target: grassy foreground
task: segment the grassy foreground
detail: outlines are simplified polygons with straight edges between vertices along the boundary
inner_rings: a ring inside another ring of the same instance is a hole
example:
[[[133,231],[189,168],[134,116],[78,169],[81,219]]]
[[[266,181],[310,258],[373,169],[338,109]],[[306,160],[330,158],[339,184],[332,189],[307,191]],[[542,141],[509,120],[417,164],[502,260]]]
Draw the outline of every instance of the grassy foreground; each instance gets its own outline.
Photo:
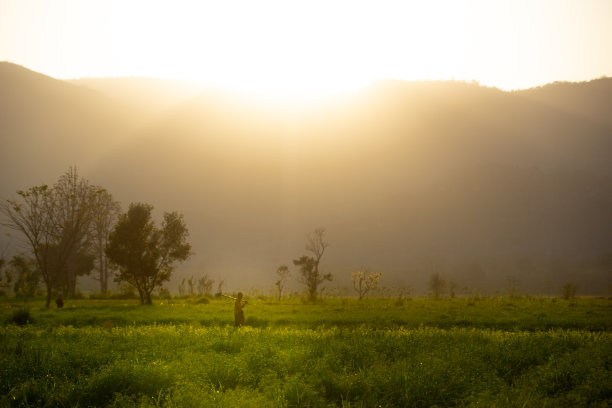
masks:
[[[548,299],[495,299],[413,300],[397,305],[393,299],[369,299],[361,303],[353,299],[329,299],[321,304],[303,304],[298,301],[253,300],[246,308],[248,326],[238,329],[231,327],[232,302],[220,300],[160,300],[155,307],[140,306],[127,301],[68,301],[65,310],[45,310],[39,300],[30,304],[32,323],[22,326],[7,323],[16,310],[7,299],[0,302],[0,406],[53,406],[274,407],[303,406],[370,407],[487,406],[510,407],[575,406],[612,407],[612,301],[605,299],[582,299],[572,302]]]

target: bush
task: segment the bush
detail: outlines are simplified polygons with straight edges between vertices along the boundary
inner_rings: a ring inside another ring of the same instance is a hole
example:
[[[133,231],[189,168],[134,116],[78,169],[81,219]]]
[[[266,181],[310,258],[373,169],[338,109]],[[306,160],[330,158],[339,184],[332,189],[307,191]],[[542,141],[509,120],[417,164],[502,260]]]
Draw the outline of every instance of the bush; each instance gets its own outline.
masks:
[[[19,326],[23,326],[27,324],[32,323],[33,320],[30,314],[30,313],[29,309],[25,308],[21,308],[16,311],[15,311],[10,319],[10,322],[15,324]]]

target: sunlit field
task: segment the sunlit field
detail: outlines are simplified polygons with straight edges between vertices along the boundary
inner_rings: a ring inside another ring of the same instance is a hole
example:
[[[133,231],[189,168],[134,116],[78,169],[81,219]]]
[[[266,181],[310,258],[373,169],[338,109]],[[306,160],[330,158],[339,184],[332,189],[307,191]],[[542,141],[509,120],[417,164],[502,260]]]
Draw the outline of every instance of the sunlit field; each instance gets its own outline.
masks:
[[[606,407],[612,404],[612,300],[591,298],[568,300],[549,298],[381,299],[325,299],[318,303],[304,303],[299,299],[276,300],[262,297],[250,299],[245,311],[248,325],[234,329],[232,300],[213,298],[156,299],[153,306],[139,306],[134,300],[67,300],[64,309],[45,309],[43,299],[28,301],[29,317],[23,321],[18,320],[23,303],[11,297],[0,300],[0,406],[39,406],[288,407],[297,406],[344,407],[403,406],[407,407],[496,406],[585,406]]]

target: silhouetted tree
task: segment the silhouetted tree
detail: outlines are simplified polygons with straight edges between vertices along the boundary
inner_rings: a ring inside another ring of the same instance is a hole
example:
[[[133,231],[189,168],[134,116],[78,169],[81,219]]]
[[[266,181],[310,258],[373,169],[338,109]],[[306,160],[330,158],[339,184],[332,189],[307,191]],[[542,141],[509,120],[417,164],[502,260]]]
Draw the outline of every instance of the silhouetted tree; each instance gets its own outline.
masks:
[[[293,261],[294,265],[298,267],[301,276],[300,281],[306,285],[309,300],[313,301],[316,300],[318,291],[320,284],[326,280],[332,281],[332,277],[330,273],[321,276],[315,266],[317,262],[313,257],[303,256],[298,259]]]
[[[364,271],[360,270],[352,273],[351,275],[353,282],[354,290],[358,293],[360,301],[370,290],[377,288],[379,283],[382,276],[382,272],[376,273],[372,273],[367,267]]]
[[[443,292],[446,285],[445,280],[441,277],[439,273],[435,273],[431,274],[428,282],[428,286],[431,291],[435,299],[439,298]]]
[[[51,188],[46,185],[36,186],[24,191],[17,191],[19,198],[5,201],[0,204],[0,210],[9,220],[3,224],[22,233],[36,263],[46,287],[47,293],[46,307],[49,307],[53,290],[60,279],[66,282],[70,295],[74,295],[77,275],[76,270],[78,253],[87,251],[89,247],[89,238],[91,224],[94,217],[95,207],[92,203],[100,188],[90,186],[87,181],[79,176],[76,169],[71,167],[67,172],[63,174],[55,185]]]
[[[100,291],[103,295],[107,293],[109,280],[113,272],[105,252],[109,237],[111,231],[117,221],[121,210],[119,204],[108,191],[102,188],[98,188],[97,194],[95,194],[93,204],[95,208],[94,217],[91,228],[92,242],[93,249],[96,259],[96,265],[98,272],[98,277],[96,278],[100,283]]]
[[[1,203],[0,210],[9,220],[5,225],[22,233],[31,250],[40,271],[47,290],[46,308],[50,305],[52,291],[59,273],[55,265],[66,261],[65,250],[53,252],[51,248],[58,240],[58,235],[54,228],[54,223],[52,222],[53,212],[48,210],[53,204],[53,198],[51,190],[45,185],[32,187],[25,191],[18,191],[19,199],[15,200],[7,200]],[[63,255],[58,259],[54,259],[56,254]]]
[[[132,203],[126,213],[120,215],[119,220],[110,235],[106,251],[109,261],[116,265],[119,270],[115,277],[116,282],[126,282],[135,287],[139,293],[141,304],[152,304],[151,294],[154,289],[170,279],[176,263],[186,260],[191,254],[191,246],[187,241],[188,231],[182,216],[175,212],[165,213],[161,228],[156,227],[151,217],[152,205],[137,203]]]
[[[68,296],[74,298],[78,274],[87,274],[94,268],[85,271],[83,261],[85,253],[90,252],[91,234],[91,228],[97,209],[95,203],[97,197],[103,189],[90,185],[87,180],[79,176],[76,168],[72,167],[63,174],[53,188],[53,201],[49,211],[53,212],[52,220],[55,224],[55,228],[60,235],[56,248],[60,250],[66,250],[66,259],[65,264],[58,264],[59,276],[64,275],[62,279],[65,283]],[[69,243],[65,246],[63,242]]]
[[[278,288],[278,300],[280,300],[281,299],[283,290],[285,286],[286,282],[290,277],[291,275],[290,271],[286,265],[282,265],[277,268],[276,273],[277,274],[279,278],[275,284]]]
[[[326,230],[323,228],[318,228],[308,235],[307,239],[306,250],[312,253],[315,262],[314,267],[315,272],[318,276],[319,272],[319,267],[320,261],[325,251],[329,246],[329,243],[325,241],[325,237],[324,237]]]

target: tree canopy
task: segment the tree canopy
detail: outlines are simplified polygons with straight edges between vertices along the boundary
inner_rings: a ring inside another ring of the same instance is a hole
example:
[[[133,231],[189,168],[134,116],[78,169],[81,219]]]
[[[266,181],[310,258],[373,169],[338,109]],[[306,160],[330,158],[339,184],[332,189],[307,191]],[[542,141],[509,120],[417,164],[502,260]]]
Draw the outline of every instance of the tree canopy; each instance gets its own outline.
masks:
[[[110,234],[109,241],[105,251],[109,261],[119,269],[115,277],[116,282],[127,282],[138,290],[142,304],[152,304],[151,295],[152,291],[164,282],[169,280],[176,264],[189,258],[191,254],[191,245],[187,242],[188,230],[182,216],[176,212],[164,213],[162,225],[159,229],[152,219],[151,213],[153,209],[151,205],[140,203],[132,203],[126,213],[120,215],[119,220]]]

